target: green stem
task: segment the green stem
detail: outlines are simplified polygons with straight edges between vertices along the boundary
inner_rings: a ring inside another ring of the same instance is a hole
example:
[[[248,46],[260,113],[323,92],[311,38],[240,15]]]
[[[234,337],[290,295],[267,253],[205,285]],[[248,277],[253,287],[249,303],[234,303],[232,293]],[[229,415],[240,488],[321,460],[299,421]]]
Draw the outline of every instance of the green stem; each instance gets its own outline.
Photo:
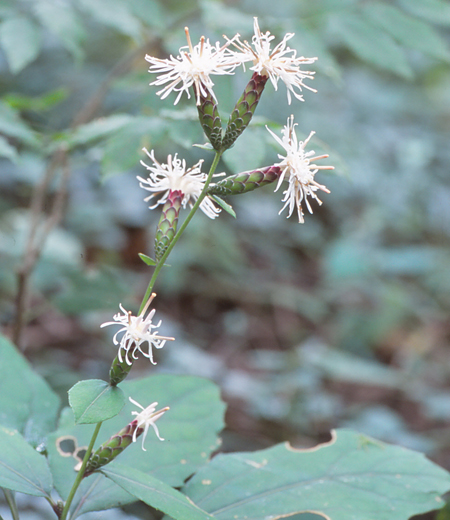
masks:
[[[89,459],[92,453],[94,444],[97,438],[102,422],[98,422],[96,426],[91,439],[85,455],[80,469],[78,473],[68,497],[61,515],[60,520],[66,520],[67,515],[73,499],[78,488],[84,476],[85,470]]]
[[[156,266],[148,286],[139,311],[139,315],[143,310],[145,305],[151,295],[155,283],[160,271],[173,248],[191,220],[201,203],[207,194],[208,187],[211,181],[223,151],[217,151],[216,153],[203,189],[200,195],[183,223],[178,230],[176,234]]]
[[[19,515],[14,495],[10,490],[6,489],[3,488],[3,492],[7,503],[11,511],[12,516],[13,520],[19,520]]]

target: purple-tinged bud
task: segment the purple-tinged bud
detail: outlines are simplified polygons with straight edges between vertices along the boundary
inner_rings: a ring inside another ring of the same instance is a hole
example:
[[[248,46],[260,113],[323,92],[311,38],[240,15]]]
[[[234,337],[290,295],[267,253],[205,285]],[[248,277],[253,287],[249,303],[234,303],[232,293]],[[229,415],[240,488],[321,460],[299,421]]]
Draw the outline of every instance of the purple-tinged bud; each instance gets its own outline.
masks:
[[[241,97],[238,101],[230,116],[228,124],[222,142],[222,149],[225,150],[231,147],[250,122],[253,116],[269,76],[259,74],[255,72],[246,87]]]

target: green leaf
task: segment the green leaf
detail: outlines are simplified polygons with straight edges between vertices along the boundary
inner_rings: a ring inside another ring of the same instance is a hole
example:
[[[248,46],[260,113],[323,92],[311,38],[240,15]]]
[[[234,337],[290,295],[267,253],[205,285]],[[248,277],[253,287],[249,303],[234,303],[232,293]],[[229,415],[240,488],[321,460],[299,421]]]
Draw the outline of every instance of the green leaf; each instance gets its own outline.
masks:
[[[125,125],[109,139],[105,146],[105,151],[102,163],[102,176],[105,178],[125,172],[139,165],[139,161],[143,156],[142,147],[153,148],[164,138],[167,127],[167,122],[157,117],[140,117],[133,117],[129,123]]]
[[[22,70],[38,56],[41,46],[41,33],[39,27],[28,18],[18,16],[4,20],[0,25],[0,43],[5,53],[11,71],[14,75]]]
[[[2,375],[0,379],[0,423],[9,428],[17,430],[34,446],[40,444],[47,433],[53,431],[59,407],[59,399],[44,380],[33,371],[27,361],[7,339],[0,335],[0,371]]]
[[[161,407],[168,406],[171,408],[157,424],[162,436],[167,441],[161,442],[150,431],[145,441],[146,452],[142,451],[140,442],[130,445],[117,459],[119,463],[146,472],[172,486],[179,487],[183,484],[185,479],[206,462],[209,456],[220,444],[216,434],[223,426],[224,404],[221,402],[219,388],[209,381],[197,377],[158,375],[136,381],[125,381],[120,385],[126,396],[130,396],[144,407],[156,400]],[[67,498],[74,475],[74,466],[79,462],[72,457],[63,456],[58,449],[58,439],[70,436],[76,440],[78,447],[87,447],[94,427],[90,425],[76,426],[70,409],[62,414],[59,429],[48,437],[47,450],[56,489],[63,499]],[[106,509],[135,501],[135,498],[101,474],[93,474],[83,481],[73,503],[72,513],[79,515],[85,512]],[[133,418],[130,412],[136,409],[128,400],[120,414],[102,425],[98,441],[99,445],[128,424]]]
[[[17,139],[29,145],[34,146],[38,146],[38,141],[34,133],[20,117],[17,112],[6,103],[0,100],[0,132],[6,135]]]
[[[153,266],[157,265],[157,262],[155,260],[148,256],[142,253],[138,253],[138,255],[145,264],[149,266]]]
[[[400,447],[382,443],[352,431],[341,430],[334,432],[332,441],[311,449],[297,450],[286,443],[268,449],[255,452],[219,455],[207,466],[203,467],[188,483],[183,490],[196,504],[219,520],[237,520],[247,518],[279,518],[302,512],[309,512],[319,514],[330,520],[406,520],[412,516],[438,508],[443,504],[440,495],[450,490],[450,476],[448,472],[426,459],[423,454]]]
[[[13,162],[15,162],[18,158],[18,156],[16,148],[9,144],[8,140],[2,136],[0,134],[0,157],[4,157],[11,160]]]
[[[129,35],[136,40],[140,40],[141,26],[139,22],[130,11],[126,1],[120,0],[79,0],[79,3],[83,8],[92,18],[101,23],[117,30],[123,34]]]
[[[385,4],[381,2],[373,2],[365,4],[363,8],[368,20],[370,20],[388,33],[395,39],[404,45],[421,51],[439,59],[448,61],[450,57],[450,52],[446,43],[434,29],[428,24],[416,18],[406,15],[394,6]]]
[[[399,2],[403,8],[418,17],[440,25],[450,25],[450,5],[448,0],[399,0]]]
[[[0,426],[0,487],[27,494],[37,496],[49,496],[52,489],[52,477],[45,457],[33,449],[26,441],[19,432]]]
[[[66,48],[75,58],[80,59],[84,56],[81,46],[86,34],[82,24],[82,21],[69,2],[57,2],[50,0],[36,0],[33,7],[36,15],[39,19],[43,26],[58,37]]]
[[[125,114],[116,114],[110,116],[104,117],[80,126],[68,137],[67,142],[68,146],[72,147],[90,144],[98,140],[109,137],[133,120],[132,116]]]
[[[226,202],[216,195],[212,195],[211,198],[225,211],[235,218],[236,218],[236,214],[231,205],[227,204]]]
[[[167,484],[156,478],[137,469],[114,462],[102,470],[105,475],[131,494],[140,500],[177,520],[204,520],[213,519],[213,517],[195,505],[184,495]]]
[[[215,151],[211,143],[206,143],[204,144],[194,144],[191,146],[196,147],[207,151],[211,151],[213,152]]]
[[[52,108],[66,99],[69,94],[68,88],[58,88],[47,93],[41,96],[28,96],[16,93],[12,93],[6,94],[3,98],[8,104],[11,107],[16,110],[29,110],[37,112],[42,112]]]
[[[353,53],[360,58],[383,69],[388,70],[407,79],[413,78],[413,73],[411,68],[407,61],[404,53],[391,36],[384,32],[380,31],[378,27],[367,21],[363,17],[356,14],[345,12],[345,14],[336,14],[333,19],[335,29],[340,35],[342,39]]]
[[[69,403],[74,413],[75,421],[78,424],[92,424],[107,420],[117,415],[123,407],[125,402],[125,397],[121,389],[115,386],[111,386],[106,382],[101,380],[93,379],[79,382],[69,390]]]

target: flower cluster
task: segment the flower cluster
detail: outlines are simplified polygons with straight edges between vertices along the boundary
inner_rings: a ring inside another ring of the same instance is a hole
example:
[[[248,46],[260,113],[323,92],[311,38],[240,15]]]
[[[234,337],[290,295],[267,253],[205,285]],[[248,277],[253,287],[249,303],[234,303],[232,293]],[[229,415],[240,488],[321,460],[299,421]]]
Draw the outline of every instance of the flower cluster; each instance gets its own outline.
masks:
[[[304,222],[304,216],[302,208],[302,201],[304,201],[310,213],[313,212],[307,197],[315,199],[320,204],[322,204],[316,193],[319,189],[329,194],[329,189],[315,181],[314,177],[318,170],[333,170],[334,166],[322,166],[314,164],[313,161],[319,160],[328,157],[328,155],[323,155],[312,157],[316,153],[313,151],[306,152],[305,148],[308,143],[315,132],[311,132],[305,141],[298,141],[295,131],[294,117],[290,116],[283,130],[281,139],[268,128],[267,129],[275,139],[286,151],[286,156],[280,155],[277,156],[283,160],[275,165],[281,168],[281,174],[275,192],[279,189],[283,180],[287,180],[289,184],[287,189],[283,193],[284,197],[281,201],[286,203],[280,211],[280,214],[286,208],[288,208],[288,217],[290,217],[296,207],[300,224]]]
[[[314,72],[301,70],[300,67],[305,64],[312,64],[317,58],[296,57],[296,50],[287,47],[287,41],[295,35],[291,33],[286,34],[281,42],[271,49],[271,43],[275,37],[268,32],[261,33],[256,16],[254,22],[254,32],[251,45],[246,41],[241,42],[237,33],[232,39],[226,38],[227,42],[222,46],[218,41],[214,47],[202,36],[200,41],[196,46],[192,45],[188,28],[185,29],[188,45],[179,49],[180,55],[176,57],[171,56],[167,59],[162,59],[146,55],[145,59],[151,64],[148,72],[160,74],[155,81],[149,85],[166,86],[157,93],[163,100],[173,91],[178,93],[174,104],[176,105],[185,91],[190,99],[189,87],[194,86],[197,105],[200,105],[201,96],[206,97],[208,92],[215,98],[211,76],[216,75],[232,74],[237,66],[252,62],[250,69],[259,75],[269,77],[276,90],[280,79],[284,82],[287,88],[288,102],[291,103],[291,92],[299,101],[304,99],[295,89],[301,90],[305,87],[315,92],[312,88],[305,85],[303,81],[307,79],[313,79]],[[229,47],[234,46],[237,50],[233,50]]]
[[[152,209],[166,202],[171,192],[177,191],[181,191],[183,195],[182,202],[184,208],[189,204],[191,208],[202,192],[207,177],[207,173],[202,173],[201,168],[204,160],[201,160],[189,169],[187,169],[185,160],[181,160],[177,157],[177,153],[173,158],[170,154],[167,159],[167,164],[161,164],[156,160],[153,149],[150,153],[145,148],[143,149],[153,163],[151,167],[141,160],[141,164],[150,172],[148,178],[137,177],[140,182],[140,187],[152,193],[144,199],[146,202],[160,195],[160,197],[154,205],[149,207]],[[213,219],[217,217],[220,212],[209,197],[205,197],[201,203],[200,208],[209,218]]]
[[[115,334],[113,338],[114,345],[119,345],[118,357],[121,364],[125,360],[126,364],[130,366],[136,358],[139,352],[145,357],[149,359],[152,364],[156,364],[153,359],[152,347],[159,349],[163,348],[166,342],[174,340],[172,337],[159,336],[157,330],[161,325],[161,319],[155,326],[152,322],[155,312],[154,308],[145,316],[150,305],[156,295],[154,292],[147,302],[141,313],[137,316],[133,316],[131,312],[125,310],[121,304],[118,304],[123,314],[118,313],[112,317],[114,321],[102,323],[101,327],[113,325],[123,325]],[[148,343],[148,350],[143,350],[143,344]],[[119,343],[118,336],[122,333],[122,336]],[[125,353],[123,358],[122,351]]]

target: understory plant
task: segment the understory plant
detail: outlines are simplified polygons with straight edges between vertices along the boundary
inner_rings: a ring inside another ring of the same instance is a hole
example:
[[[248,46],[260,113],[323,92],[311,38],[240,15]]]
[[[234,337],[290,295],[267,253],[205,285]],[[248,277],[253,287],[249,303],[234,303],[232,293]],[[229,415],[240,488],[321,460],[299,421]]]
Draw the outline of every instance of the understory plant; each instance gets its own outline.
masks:
[[[216,384],[198,377],[157,374],[141,379],[130,377],[135,360],[142,356],[155,366],[160,348],[176,348],[176,338],[160,334],[161,322],[157,316],[156,281],[170,254],[199,208],[212,221],[223,211],[236,216],[227,199],[270,185],[282,193],[280,211],[304,224],[305,210],[312,215],[314,205],[321,205],[320,191],[333,203],[319,171],[334,168],[321,162],[329,157],[313,152],[314,131],[300,136],[291,115],[280,133],[267,129],[281,149],[274,163],[228,176],[217,171],[222,156],[236,141],[249,125],[266,88],[287,87],[287,103],[303,101],[303,89],[310,89],[315,72],[303,69],[313,65],[317,58],[305,58],[287,45],[293,34],[286,34],[277,45],[271,32],[262,32],[255,17],[254,34],[250,42],[236,35],[214,45],[202,36],[195,46],[186,27],[187,46],[167,59],[146,55],[160,99],[175,95],[175,106],[184,94],[196,105],[200,124],[209,142],[199,147],[213,156],[208,172],[204,170],[204,159],[191,166],[176,153],[163,159],[157,151],[144,149],[143,169],[138,181],[152,210],[160,212],[152,256],[139,255],[152,273],[136,316],[117,302],[119,312],[100,327],[113,327],[117,353],[112,362],[108,380],[80,380],[68,393],[69,406],[61,410],[58,398],[42,378],[34,372],[9,340],[0,338],[2,376],[0,400],[0,483],[14,519],[20,517],[14,493],[23,493],[45,498],[59,520],[74,519],[87,512],[104,510],[140,500],[176,520],[219,519],[276,519],[307,511],[332,520],[401,520],[443,506],[442,495],[450,490],[450,474],[415,451],[389,445],[350,430],[333,430],[330,441],[310,449],[293,448],[288,442],[260,451],[211,455],[219,449],[225,407]],[[213,76],[238,73],[248,74],[248,82],[225,124],[219,112],[220,104],[214,91]]]

